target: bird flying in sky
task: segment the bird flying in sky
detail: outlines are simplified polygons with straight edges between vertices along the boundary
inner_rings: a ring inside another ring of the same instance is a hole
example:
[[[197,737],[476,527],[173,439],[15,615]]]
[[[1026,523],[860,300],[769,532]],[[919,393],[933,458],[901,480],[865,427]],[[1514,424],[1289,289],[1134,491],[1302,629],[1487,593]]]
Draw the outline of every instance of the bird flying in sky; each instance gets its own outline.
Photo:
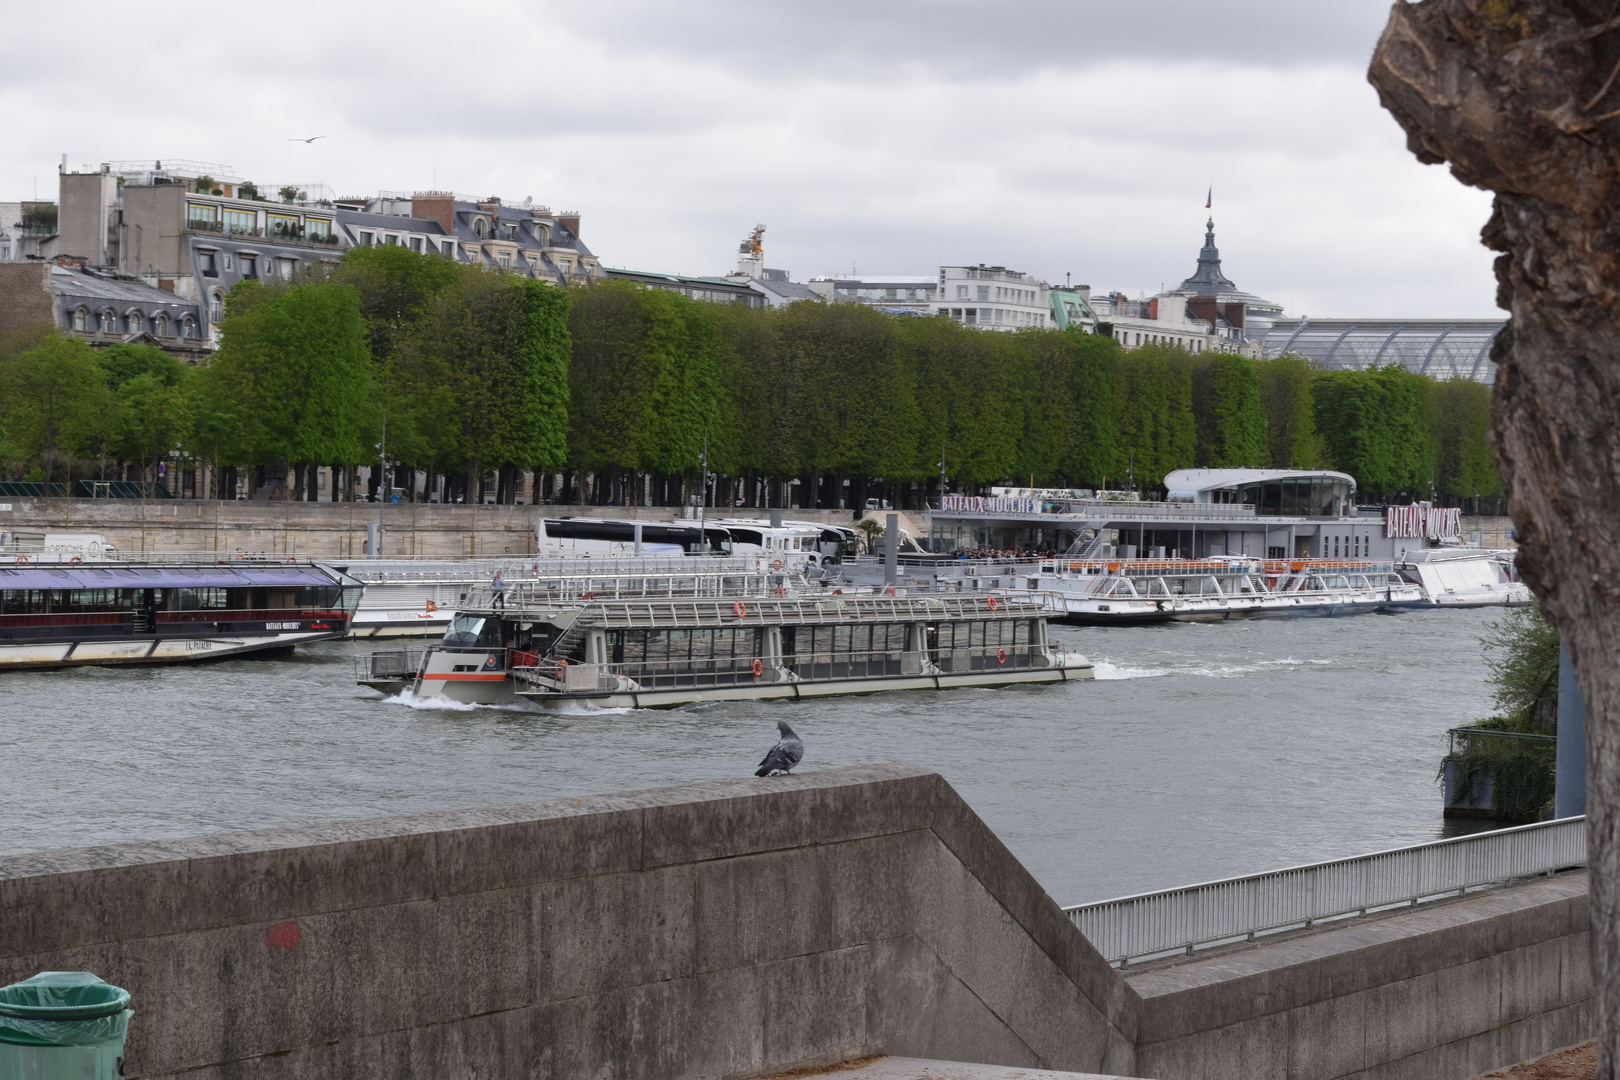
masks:
[[[781,737],[766,755],[755,775],[760,778],[779,772],[787,775],[794,766],[800,762],[804,753],[804,744],[785,721],[779,721],[777,726]]]
[[[290,138],[286,141],[296,141],[303,142],[307,144],[311,144],[316,140],[327,137],[326,135],[317,136],[308,138]]]

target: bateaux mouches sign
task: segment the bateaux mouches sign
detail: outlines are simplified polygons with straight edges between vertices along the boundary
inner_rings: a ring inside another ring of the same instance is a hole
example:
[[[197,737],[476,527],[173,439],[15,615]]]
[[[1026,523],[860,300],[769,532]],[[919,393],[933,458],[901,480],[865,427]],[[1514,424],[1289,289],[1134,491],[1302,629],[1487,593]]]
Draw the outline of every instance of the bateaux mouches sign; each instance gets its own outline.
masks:
[[[1393,538],[1411,538],[1442,539],[1460,536],[1460,508],[1437,508],[1413,506],[1399,507],[1386,507],[1386,536]]]
[[[985,497],[954,495],[945,495],[942,500],[942,511],[985,513],[1027,513],[1034,514],[1042,512],[1041,500],[1003,497]]]

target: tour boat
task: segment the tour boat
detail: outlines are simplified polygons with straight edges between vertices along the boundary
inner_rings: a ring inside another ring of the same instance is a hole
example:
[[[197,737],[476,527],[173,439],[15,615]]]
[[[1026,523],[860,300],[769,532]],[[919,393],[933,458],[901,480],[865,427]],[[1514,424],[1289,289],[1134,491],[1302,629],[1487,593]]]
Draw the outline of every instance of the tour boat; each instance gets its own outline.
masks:
[[[1426,602],[1438,607],[1490,606],[1511,606],[1531,603],[1534,599],[1528,587],[1516,577],[1513,551],[1463,547],[1450,547],[1421,550],[1404,554],[1395,566],[1404,579],[1422,588]]]
[[[124,561],[36,563],[17,555],[15,564],[0,566],[0,670],[194,661],[290,650],[296,644],[344,636],[364,584],[326,565],[306,562],[142,563]]]
[[[1048,605],[1052,620],[1083,625],[1133,625],[1174,622],[1205,622],[1268,617],[1328,616],[1393,610],[1425,604],[1422,589],[1394,574],[1391,564],[1376,561],[1331,559],[1271,560],[1234,556],[1216,556],[1198,560],[1142,559],[917,560],[895,568],[894,577],[903,588],[932,590],[989,590],[1005,595],[1036,595]],[[863,559],[840,567],[843,579],[853,585],[875,586],[885,580],[886,571],[877,560]]]
[[[831,591],[765,593],[742,581],[724,595],[571,600],[518,586],[498,605],[486,588],[462,607],[441,644],[379,652],[358,658],[357,682],[390,696],[408,691],[416,701],[440,699],[473,704],[532,703],[547,706],[581,703],[604,707],[656,708],[713,700],[792,699],[898,690],[1001,686],[1092,678],[1091,662],[1061,650],[1047,636],[1047,607],[1036,597],[1001,597],[988,593],[944,595],[843,594]]]

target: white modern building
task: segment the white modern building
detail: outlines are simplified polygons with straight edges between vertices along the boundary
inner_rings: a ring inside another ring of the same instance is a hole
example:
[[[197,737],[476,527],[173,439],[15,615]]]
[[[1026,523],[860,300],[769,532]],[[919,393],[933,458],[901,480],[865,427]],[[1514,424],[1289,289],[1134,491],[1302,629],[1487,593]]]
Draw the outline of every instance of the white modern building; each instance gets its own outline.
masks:
[[[1053,327],[1055,323],[1051,310],[1048,283],[1031,275],[1001,267],[979,264],[975,266],[940,266],[938,271],[931,313],[984,329],[1009,330]]]
[[[1148,299],[1131,300],[1119,292],[1091,299],[1091,306],[1096,315],[1099,332],[1109,334],[1125,348],[1130,349],[1146,345],[1158,344],[1181,348],[1194,353],[1222,350],[1226,342],[1205,321],[1188,315],[1186,297],[1172,293]]]

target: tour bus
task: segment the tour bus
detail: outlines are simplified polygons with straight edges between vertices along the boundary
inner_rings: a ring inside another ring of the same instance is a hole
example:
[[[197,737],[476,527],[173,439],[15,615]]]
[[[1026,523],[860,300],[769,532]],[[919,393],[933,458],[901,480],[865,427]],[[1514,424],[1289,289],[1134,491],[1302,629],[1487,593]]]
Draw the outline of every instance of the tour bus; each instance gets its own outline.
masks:
[[[697,521],[665,522],[593,518],[540,519],[537,529],[537,553],[544,555],[582,556],[601,555],[673,555],[694,554],[731,555],[731,537],[727,528],[710,524],[701,529]]]

